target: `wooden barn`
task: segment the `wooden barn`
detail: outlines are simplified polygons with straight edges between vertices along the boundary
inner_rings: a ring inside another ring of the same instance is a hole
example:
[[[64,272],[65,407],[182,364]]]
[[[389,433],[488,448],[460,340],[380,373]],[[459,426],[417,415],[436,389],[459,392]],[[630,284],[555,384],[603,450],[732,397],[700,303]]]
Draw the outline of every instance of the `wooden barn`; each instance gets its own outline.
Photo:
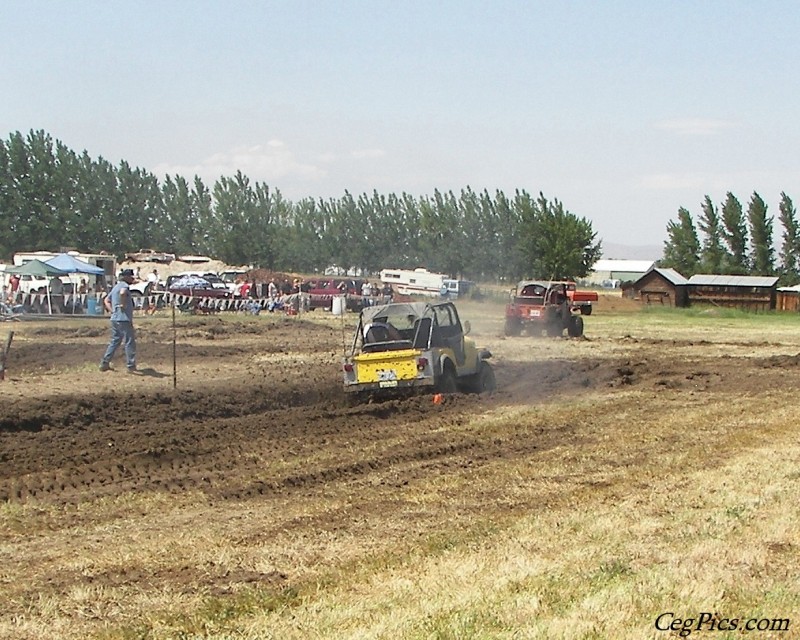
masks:
[[[784,287],[777,289],[777,294],[776,309],[780,311],[785,311],[800,312],[800,285],[795,285],[791,287]]]
[[[688,303],[687,290],[688,280],[678,272],[673,269],[659,268],[653,267],[632,284],[632,296],[634,300],[638,300],[647,305],[658,305],[674,307],[686,307]]]
[[[760,311],[775,310],[777,302],[777,288],[778,276],[750,276],[697,274],[688,279],[688,304],[693,305],[700,304],[743,309],[749,311]]]

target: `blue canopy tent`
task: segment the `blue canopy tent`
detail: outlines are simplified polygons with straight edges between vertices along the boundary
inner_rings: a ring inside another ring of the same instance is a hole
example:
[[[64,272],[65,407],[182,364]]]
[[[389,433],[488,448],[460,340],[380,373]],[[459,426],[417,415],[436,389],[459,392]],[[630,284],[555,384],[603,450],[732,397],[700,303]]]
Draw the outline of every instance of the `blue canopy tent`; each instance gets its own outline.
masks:
[[[66,253],[62,253],[57,256],[46,261],[46,264],[61,270],[67,273],[80,273],[96,275],[104,275],[105,271],[101,268],[76,258]]]
[[[66,253],[62,253],[46,261],[45,264],[60,270],[66,273],[77,273],[93,275],[105,275],[104,269],[91,264]],[[73,312],[74,314],[76,296],[73,294],[72,301]]]

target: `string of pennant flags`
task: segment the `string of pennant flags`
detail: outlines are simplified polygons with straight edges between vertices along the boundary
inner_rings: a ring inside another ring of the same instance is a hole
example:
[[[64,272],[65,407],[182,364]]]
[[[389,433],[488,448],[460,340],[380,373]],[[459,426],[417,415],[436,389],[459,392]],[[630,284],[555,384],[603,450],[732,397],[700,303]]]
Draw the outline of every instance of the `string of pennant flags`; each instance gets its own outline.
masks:
[[[162,292],[134,298],[135,308],[139,309],[145,307],[149,308],[173,304],[173,303],[180,307],[186,305],[217,310],[234,310],[251,309],[257,306],[262,309],[267,309],[273,298],[254,298],[236,299],[186,295],[167,292]],[[86,307],[89,300],[94,300],[98,305],[106,294],[100,293],[90,294],[63,294],[63,307]],[[48,297],[47,293],[17,293],[16,304],[42,306],[47,304]],[[277,299],[287,304],[286,299]],[[55,297],[52,293],[51,299]]]

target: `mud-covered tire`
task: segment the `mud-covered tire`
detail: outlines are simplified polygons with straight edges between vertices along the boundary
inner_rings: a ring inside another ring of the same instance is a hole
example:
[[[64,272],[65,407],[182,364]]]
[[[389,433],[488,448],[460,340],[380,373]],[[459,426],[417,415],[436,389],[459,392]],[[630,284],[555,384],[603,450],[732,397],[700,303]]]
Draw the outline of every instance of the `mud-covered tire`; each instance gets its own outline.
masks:
[[[446,364],[442,373],[436,385],[437,392],[445,394],[450,394],[458,392],[458,387],[456,374],[451,365]]]
[[[584,326],[582,317],[578,315],[570,317],[570,320],[568,330],[568,335],[571,337],[579,337],[583,335]]]
[[[482,361],[479,366],[478,372],[473,377],[471,388],[471,392],[479,394],[496,392],[496,381],[494,372],[492,367],[487,361]]]
[[[581,315],[585,315],[588,316],[592,314],[593,307],[590,305],[585,305],[580,307],[580,311]]]
[[[504,331],[506,336],[520,336],[522,329],[522,325],[521,321],[517,318],[506,318]]]

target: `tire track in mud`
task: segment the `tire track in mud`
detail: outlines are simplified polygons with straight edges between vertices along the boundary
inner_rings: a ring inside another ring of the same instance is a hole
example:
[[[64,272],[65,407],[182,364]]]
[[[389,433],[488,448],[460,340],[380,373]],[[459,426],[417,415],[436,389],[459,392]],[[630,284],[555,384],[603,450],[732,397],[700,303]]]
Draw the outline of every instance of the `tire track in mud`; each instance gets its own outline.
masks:
[[[69,504],[136,491],[160,491],[170,493],[192,490],[205,491],[211,500],[236,500],[296,490],[394,468],[413,475],[412,467],[421,462],[432,462],[441,467],[460,464],[457,459],[491,459],[512,453],[508,442],[487,445],[481,437],[465,438],[453,443],[451,426],[467,420],[477,406],[484,406],[491,399],[460,395],[449,398],[445,405],[434,405],[428,396],[358,406],[353,408],[319,403],[265,411],[259,400],[238,416],[214,418],[197,422],[176,418],[171,422],[140,424],[134,428],[107,423],[80,430],[50,427],[38,433],[13,432],[1,435],[22,439],[17,450],[3,449],[0,500],[20,502],[36,501]],[[534,451],[539,445],[531,442],[523,450]],[[321,459],[306,466],[302,460]]]
[[[761,377],[784,378],[788,373],[782,360],[751,361],[747,368],[733,358],[684,364],[642,353],[637,360],[546,361],[535,363],[508,362],[497,368],[501,391],[493,398],[456,395],[437,407],[425,396],[346,407],[337,381],[330,372],[305,381],[288,376],[283,383],[243,385],[234,395],[227,389],[214,388],[176,393],[133,393],[62,399],[55,406],[43,401],[18,401],[0,422],[0,501],[71,504],[133,492],[162,492],[203,491],[212,501],[242,500],[294,491],[305,491],[330,482],[356,481],[368,475],[393,472],[407,482],[425,473],[505,458],[531,455],[556,443],[575,442],[575,431],[568,425],[550,425],[534,435],[507,429],[502,441],[480,434],[464,434],[457,426],[479,410],[505,403],[533,404],[606,386],[651,385],[653,389],[690,389],[694,391],[751,387],[752,367],[758,367]]]

